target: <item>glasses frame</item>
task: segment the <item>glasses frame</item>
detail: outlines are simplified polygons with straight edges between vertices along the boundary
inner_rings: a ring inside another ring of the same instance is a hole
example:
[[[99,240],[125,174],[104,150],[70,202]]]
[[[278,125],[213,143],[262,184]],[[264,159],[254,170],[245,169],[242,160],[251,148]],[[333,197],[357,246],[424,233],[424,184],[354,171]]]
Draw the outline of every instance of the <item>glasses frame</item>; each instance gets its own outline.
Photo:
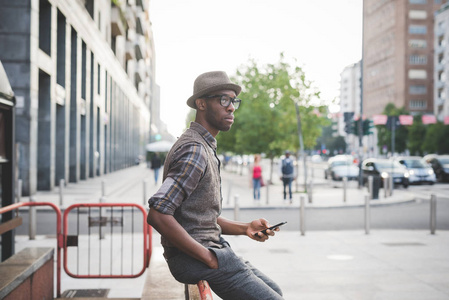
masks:
[[[205,99],[217,98],[220,97],[220,105],[227,108],[232,103],[234,107],[236,110],[240,107],[242,100],[236,97],[233,98],[225,94],[219,94],[221,95],[216,95],[204,96]],[[229,98],[229,100],[224,100],[224,98]],[[226,102],[229,101],[229,102],[226,106]]]

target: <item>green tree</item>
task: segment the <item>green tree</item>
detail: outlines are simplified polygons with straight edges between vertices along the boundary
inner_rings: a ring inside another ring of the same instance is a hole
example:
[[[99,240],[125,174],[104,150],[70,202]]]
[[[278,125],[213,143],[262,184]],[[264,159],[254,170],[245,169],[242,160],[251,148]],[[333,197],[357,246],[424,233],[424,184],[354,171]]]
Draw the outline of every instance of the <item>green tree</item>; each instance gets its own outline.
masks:
[[[398,126],[395,130],[395,137],[394,141],[395,145],[395,152],[399,153],[404,152],[407,148],[407,143],[408,129],[404,126]],[[378,133],[378,144],[380,151],[385,144],[387,147],[388,151],[392,151],[392,131],[384,125],[377,125]],[[390,116],[409,115],[409,112],[404,109],[406,108],[398,108],[392,103],[388,103],[383,112],[384,115]]]
[[[241,154],[246,153],[264,153],[273,161],[274,157],[281,155],[286,149],[299,150],[299,142],[295,106],[295,102],[300,105],[300,114],[304,144],[307,149],[313,149],[316,142],[317,137],[321,135],[321,128],[330,122],[323,116],[326,112],[326,107],[319,102],[319,92],[312,88],[312,83],[306,79],[304,71],[298,66],[292,66],[285,61],[283,53],[278,63],[259,66],[254,60],[250,60],[246,66],[242,66],[233,77],[233,81],[241,85],[243,89],[239,97],[243,99],[240,108],[235,112],[236,120],[231,131],[221,133],[216,137],[219,141],[220,152],[228,151]],[[221,143],[225,140],[233,142]]]
[[[408,137],[407,146],[412,156],[413,155],[417,155],[421,156],[424,154],[423,147],[423,142],[425,138],[426,134],[426,126],[422,124],[422,116],[417,114],[414,118],[413,125],[410,126],[408,130]]]
[[[447,137],[449,136],[449,126],[445,125],[441,122],[437,122],[436,124],[430,124],[426,126],[428,126],[427,131],[422,147],[424,152],[428,153],[449,154],[449,141]]]

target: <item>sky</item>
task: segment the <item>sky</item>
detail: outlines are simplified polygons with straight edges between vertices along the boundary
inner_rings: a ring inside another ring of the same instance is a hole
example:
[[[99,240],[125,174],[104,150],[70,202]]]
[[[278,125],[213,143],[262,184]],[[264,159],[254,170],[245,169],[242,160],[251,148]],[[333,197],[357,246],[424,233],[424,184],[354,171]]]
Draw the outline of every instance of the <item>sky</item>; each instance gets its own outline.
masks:
[[[251,59],[256,60],[260,66],[278,62],[282,52],[288,61],[296,60],[295,65],[302,67],[308,79],[312,81],[321,93],[321,99],[328,103],[339,97],[339,87],[340,75],[344,68],[359,61],[362,55],[362,0],[189,0],[150,0],[150,17],[154,39],[156,62],[156,83],[160,86],[161,118],[167,125],[170,133],[177,137],[183,132],[187,115],[190,109],[185,103],[193,93],[193,83],[196,77],[204,72],[220,70],[227,72],[230,77]]]

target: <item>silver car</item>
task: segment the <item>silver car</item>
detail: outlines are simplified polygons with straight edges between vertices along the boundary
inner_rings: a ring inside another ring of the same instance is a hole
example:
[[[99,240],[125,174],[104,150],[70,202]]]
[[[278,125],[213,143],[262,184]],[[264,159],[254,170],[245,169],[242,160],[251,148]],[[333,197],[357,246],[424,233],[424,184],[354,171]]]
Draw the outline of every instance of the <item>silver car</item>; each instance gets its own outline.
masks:
[[[425,162],[423,158],[416,156],[408,156],[404,157],[396,157],[393,159],[406,167],[409,173],[409,177],[408,179],[410,184],[416,184],[427,183],[433,185],[436,181],[436,177],[434,171],[430,165]]]
[[[359,168],[355,165],[353,156],[347,155],[338,155],[333,157],[328,160],[328,166],[325,170],[325,179],[331,178],[333,180],[337,181],[341,181],[345,176],[349,180],[357,180],[359,175]]]

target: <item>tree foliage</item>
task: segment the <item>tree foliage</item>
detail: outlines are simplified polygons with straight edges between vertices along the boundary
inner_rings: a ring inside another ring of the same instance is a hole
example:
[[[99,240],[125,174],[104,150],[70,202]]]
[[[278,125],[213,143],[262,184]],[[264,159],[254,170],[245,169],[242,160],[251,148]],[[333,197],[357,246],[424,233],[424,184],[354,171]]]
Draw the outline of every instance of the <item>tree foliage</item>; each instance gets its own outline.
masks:
[[[422,116],[417,114],[414,118],[413,124],[409,127],[408,132],[408,138],[407,145],[411,155],[420,155],[420,156],[424,155],[424,151],[423,142],[425,138],[426,134],[426,127],[422,122]]]
[[[295,150],[299,149],[299,142],[295,106],[295,102],[300,105],[300,115],[305,148],[312,149],[321,133],[322,126],[327,124],[328,120],[320,115],[326,113],[326,107],[318,104],[314,106],[314,101],[319,101],[319,92],[313,89],[310,82],[306,79],[304,71],[299,66],[292,66],[286,61],[281,53],[279,63],[260,66],[253,60],[249,61],[247,65],[241,67],[231,79],[242,86],[242,91],[239,97],[243,100],[240,108],[235,112],[236,120],[230,132],[222,132],[217,136],[220,152],[228,151],[241,154],[248,153],[264,153],[271,158],[282,154],[286,149]]]
[[[395,129],[395,137],[394,141],[395,145],[395,152],[399,152],[399,153],[403,152],[407,149],[407,145],[408,129],[404,126],[400,126]],[[378,133],[378,145],[380,150],[384,145],[387,146],[388,151],[392,151],[392,130],[388,129],[386,125],[377,125]],[[389,116],[409,115],[409,112],[404,109],[406,108],[397,108],[393,103],[389,103],[385,108],[383,114]]]

